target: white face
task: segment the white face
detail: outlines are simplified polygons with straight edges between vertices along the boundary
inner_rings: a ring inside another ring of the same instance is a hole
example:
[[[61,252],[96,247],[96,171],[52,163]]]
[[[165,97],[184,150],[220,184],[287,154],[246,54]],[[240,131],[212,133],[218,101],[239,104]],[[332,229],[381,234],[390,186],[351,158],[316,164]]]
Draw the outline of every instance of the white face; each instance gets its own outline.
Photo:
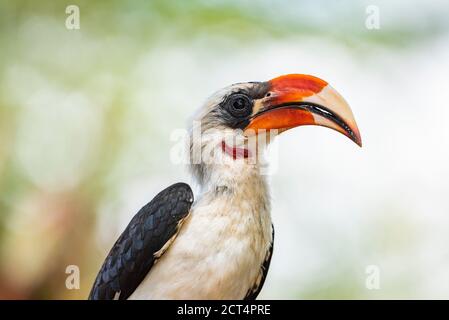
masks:
[[[265,94],[266,83],[238,83],[225,88],[213,94],[199,110],[192,121],[190,145],[191,165],[193,174],[201,181],[208,172],[223,165],[236,167],[248,165],[257,165],[262,156],[259,151],[264,149],[260,140],[256,135],[250,136],[246,135],[244,131],[253,114],[254,101]]]

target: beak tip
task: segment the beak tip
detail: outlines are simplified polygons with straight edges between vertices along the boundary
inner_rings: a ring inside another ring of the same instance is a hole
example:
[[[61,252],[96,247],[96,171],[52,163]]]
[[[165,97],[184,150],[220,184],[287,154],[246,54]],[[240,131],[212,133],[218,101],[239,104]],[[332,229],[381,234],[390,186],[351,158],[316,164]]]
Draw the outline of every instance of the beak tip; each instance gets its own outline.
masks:
[[[349,125],[351,131],[347,136],[361,148],[363,144],[362,142],[362,138],[358,127],[354,119],[351,121],[351,125]]]
[[[355,142],[361,149],[363,145],[362,140],[360,134],[357,134],[353,139],[354,143]]]

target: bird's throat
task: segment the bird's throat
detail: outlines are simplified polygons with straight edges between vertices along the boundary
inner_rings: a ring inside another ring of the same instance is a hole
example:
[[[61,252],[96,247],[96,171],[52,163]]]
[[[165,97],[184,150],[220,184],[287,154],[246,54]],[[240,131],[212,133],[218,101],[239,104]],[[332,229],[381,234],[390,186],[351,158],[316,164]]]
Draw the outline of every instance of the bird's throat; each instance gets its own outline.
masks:
[[[245,148],[232,146],[232,147],[227,145],[225,141],[222,141],[222,151],[231,156],[233,160],[245,158],[243,159],[250,157],[250,153],[248,149]]]

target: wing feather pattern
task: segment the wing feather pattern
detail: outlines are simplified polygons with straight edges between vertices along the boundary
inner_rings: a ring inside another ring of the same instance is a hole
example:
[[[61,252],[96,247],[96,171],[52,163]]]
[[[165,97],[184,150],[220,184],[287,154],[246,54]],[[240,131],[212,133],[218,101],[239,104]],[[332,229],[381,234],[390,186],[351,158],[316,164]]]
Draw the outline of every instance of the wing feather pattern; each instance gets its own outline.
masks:
[[[188,216],[193,200],[193,194],[190,186],[184,183],[177,183],[160,192],[155,198],[141,209],[134,217],[114,245],[105,260],[97,276],[89,296],[90,300],[110,300],[114,299],[125,300],[131,295],[150,270],[158,257],[167,249],[169,243],[178,232],[182,222]]]

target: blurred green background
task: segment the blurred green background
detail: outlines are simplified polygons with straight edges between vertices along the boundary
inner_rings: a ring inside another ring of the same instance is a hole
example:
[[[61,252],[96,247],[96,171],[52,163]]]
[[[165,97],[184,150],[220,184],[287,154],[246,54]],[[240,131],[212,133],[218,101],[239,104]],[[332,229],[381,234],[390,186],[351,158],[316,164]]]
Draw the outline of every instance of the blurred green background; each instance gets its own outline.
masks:
[[[232,1],[216,0],[171,1],[0,1],[0,299],[85,299],[106,253],[137,210],[171,182],[190,181],[184,166],[170,162],[171,131],[186,127],[190,116],[212,92],[228,84],[245,81],[263,81],[285,73],[308,73],[324,78],[340,91],[353,108],[365,145],[361,150],[338,134],[322,128],[302,128],[285,133],[278,141],[271,180],[273,195],[272,215],[277,233],[273,261],[261,298],[358,298],[449,298],[449,135],[448,122],[449,80],[449,3],[445,1]],[[81,272],[81,290],[66,289],[66,265],[78,265]],[[66,6],[77,5],[80,9],[80,30],[66,29]],[[368,290],[365,284],[369,264],[380,269],[380,289]],[[365,27],[368,5],[378,6],[381,28],[372,30]]]

